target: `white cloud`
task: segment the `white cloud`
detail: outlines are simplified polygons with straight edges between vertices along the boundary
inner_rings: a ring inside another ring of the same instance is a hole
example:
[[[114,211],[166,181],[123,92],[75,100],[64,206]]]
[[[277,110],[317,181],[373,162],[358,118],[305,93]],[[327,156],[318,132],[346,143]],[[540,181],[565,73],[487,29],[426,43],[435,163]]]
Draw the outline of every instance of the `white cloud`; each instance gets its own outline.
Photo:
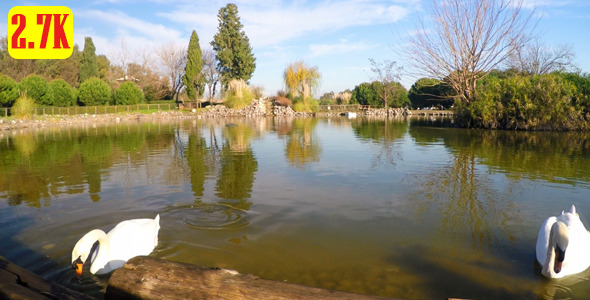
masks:
[[[312,33],[325,33],[355,26],[365,26],[395,22],[409,14],[409,10],[401,6],[359,1],[349,1],[345,2],[324,2],[312,7],[301,7],[296,4],[290,7],[278,8],[268,11],[256,11],[248,10],[243,13],[244,26],[254,45],[259,46],[271,45]]]
[[[329,32],[356,26],[367,26],[381,24],[386,24],[399,21],[410,13],[411,9],[405,6],[377,1],[352,1],[334,2],[330,1],[314,2],[296,2],[289,5],[278,2],[272,2],[261,5],[246,5],[242,8],[238,3],[239,14],[246,33],[254,47],[263,47],[273,45],[309,34]],[[159,14],[171,21],[195,27],[199,31],[206,32],[205,36],[214,35],[218,22],[216,14],[218,8],[214,10],[198,6],[183,6],[172,12]],[[410,7],[414,7],[415,0],[402,0],[401,3]]]
[[[100,20],[96,23],[102,24],[107,27],[113,27],[119,33],[124,33],[127,35],[139,35],[149,39],[158,40],[175,40],[180,38],[181,34],[179,31],[169,28],[161,24],[152,23],[132,17],[123,12],[117,10],[108,12],[97,10],[82,10],[77,12],[77,18],[86,18]]]
[[[334,44],[313,44],[308,47],[311,51],[311,56],[313,57],[327,55],[334,55],[338,54],[354,52],[363,51],[375,48],[380,46],[375,44],[373,45],[362,42],[350,42],[347,40],[342,40],[338,43]]]

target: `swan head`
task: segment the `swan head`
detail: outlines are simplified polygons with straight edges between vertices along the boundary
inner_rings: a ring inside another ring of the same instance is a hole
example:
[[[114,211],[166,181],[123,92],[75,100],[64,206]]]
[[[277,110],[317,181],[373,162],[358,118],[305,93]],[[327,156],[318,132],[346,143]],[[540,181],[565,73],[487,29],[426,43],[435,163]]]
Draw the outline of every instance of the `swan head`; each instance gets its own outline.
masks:
[[[86,234],[77,242],[72,251],[71,262],[72,260],[72,267],[76,272],[76,277],[79,279],[81,276],[84,264],[88,259],[91,253],[95,254],[99,246],[97,242],[101,239],[102,236],[107,235],[101,230],[96,229],[91,231]],[[95,258],[95,256],[91,256],[91,260]]]
[[[566,252],[569,242],[569,231],[566,225],[563,222],[559,221],[553,224],[551,228],[550,234],[549,247],[548,251],[552,253],[548,253],[543,271],[544,275],[551,278],[556,277],[556,275],[560,273],[562,268],[562,264],[565,259]]]

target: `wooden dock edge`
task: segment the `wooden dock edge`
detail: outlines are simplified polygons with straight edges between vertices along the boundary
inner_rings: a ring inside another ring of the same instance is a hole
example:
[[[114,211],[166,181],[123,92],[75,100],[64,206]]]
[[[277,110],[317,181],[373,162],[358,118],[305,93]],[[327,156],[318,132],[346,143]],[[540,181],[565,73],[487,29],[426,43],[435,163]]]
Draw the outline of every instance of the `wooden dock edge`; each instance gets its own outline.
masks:
[[[66,300],[83,299],[95,299],[87,295],[71,290],[52,281],[48,281],[21,267],[12,263],[0,255],[0,299],[62,299]]]
[[[121,268],[115,271],[108,282],[105,299],[343,299],[362,300],[391,299],[344,292],[335,291],[283,282],[263,279],[250,275],[246,275],[230,270],[205,268],[188,264],[167,261],[156,258],[142,256],[131,259]]]

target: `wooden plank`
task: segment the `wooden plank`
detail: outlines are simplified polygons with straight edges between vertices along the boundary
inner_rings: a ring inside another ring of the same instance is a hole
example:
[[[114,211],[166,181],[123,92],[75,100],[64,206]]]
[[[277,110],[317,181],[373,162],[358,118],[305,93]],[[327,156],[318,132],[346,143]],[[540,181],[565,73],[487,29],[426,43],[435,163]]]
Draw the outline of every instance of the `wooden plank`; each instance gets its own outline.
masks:
[[[24,269],[12,263],[0,256],[0,299],[63,299],[67,300],[80,299],[93,299],[92,297],[66,288],[54,282],[45,280],[31,272]]]
[[[110,299],[342,299],[363,300],[386,299],[378,297],[335,291],[282,282],[261,279],[254,276],[241,274],[230,270],[205,268],[193,265],[167,261],[149,257],[135,257],[127,262],[125,266],[115,271],[108,282],[105,298]]]

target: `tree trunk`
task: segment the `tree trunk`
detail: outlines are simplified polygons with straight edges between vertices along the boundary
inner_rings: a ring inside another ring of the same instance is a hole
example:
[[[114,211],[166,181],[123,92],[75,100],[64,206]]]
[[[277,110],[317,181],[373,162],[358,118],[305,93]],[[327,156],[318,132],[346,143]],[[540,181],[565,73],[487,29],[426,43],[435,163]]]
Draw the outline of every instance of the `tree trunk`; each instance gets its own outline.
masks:
[[[109,281],[105,295],[105,299],[321,299],[350,299],[354,300],[385,299],[377,297],[328,290],[276,281],[261,279],[251,275],[240,274],[235,271],[220,269],[209,269],[187,264],[172,262],[149,257],[135,257],[127,262],[125,266],[115,271]]]

